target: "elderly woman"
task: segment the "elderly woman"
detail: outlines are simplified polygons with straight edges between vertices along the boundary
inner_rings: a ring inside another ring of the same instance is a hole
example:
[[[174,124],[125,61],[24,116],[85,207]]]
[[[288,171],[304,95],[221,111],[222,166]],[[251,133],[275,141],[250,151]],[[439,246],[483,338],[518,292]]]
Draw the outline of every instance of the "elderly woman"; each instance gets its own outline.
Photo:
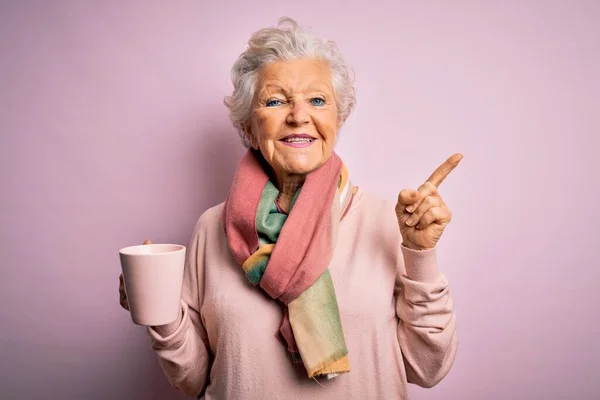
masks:
[[[334,43],[326,42],[300,29],[292,19],[282,19],[278,27],[259,30],[249,40],[248,47],[235,63],[232,70],[233,94],[224,101],[249,150],[238,165],[226,202],[207,210],[198,220],[188,250],[179,318],[167,325],[148,328],[152,345],[170,383],[183,393],[208,399],[406,399],[408,382],[431,388],[447,374],[454,359],[457,346],[453,308],[447,281],[438,269],[435,246],[452,215],[436,188],[462,158],[459,153],[447,159],[418,190],[401,190],[396,203],[382,200],[353,185],[344,164],[334,150],[338,132],[355,104],[354,91],[349,69]],[[121,303],[127,309],[125,294],[121,286]]]

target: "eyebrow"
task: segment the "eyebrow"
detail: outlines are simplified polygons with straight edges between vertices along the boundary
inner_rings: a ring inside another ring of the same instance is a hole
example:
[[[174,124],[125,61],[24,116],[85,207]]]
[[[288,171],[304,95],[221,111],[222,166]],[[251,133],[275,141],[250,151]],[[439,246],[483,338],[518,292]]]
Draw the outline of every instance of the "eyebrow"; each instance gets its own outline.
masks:
[[[320,83],[316,82],[308,84],[301,90],[306,92],[315,91],[323,92],[332,89]],[[289,94],[290,91],[284,87],[276,83],[267,83],[260,91],[261,96],[268,88],[272,88],[285,94]]]
[[[268,88],[273,88],[284,93],[289,93],[289,90],[288,90],[280,85],[273,83],[272,83],[264,86],[261,90],[261,92],[265,92],[263,91],[270,89]]]

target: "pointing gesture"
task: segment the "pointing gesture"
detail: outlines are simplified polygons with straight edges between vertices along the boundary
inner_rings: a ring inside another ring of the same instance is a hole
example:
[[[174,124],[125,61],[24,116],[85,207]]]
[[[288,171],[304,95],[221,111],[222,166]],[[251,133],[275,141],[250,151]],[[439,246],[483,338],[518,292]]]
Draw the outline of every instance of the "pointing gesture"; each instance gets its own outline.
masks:
[[[432,173],[425,183],[416,190],[404,189],[399,194],[396,209],[396,213],[404,245],[409,248],[417,250],[424,250],[434,248],[451,218],[451,212],[439,194],[438,187],[459,163],[464,156],[458,153],[451,156]]]

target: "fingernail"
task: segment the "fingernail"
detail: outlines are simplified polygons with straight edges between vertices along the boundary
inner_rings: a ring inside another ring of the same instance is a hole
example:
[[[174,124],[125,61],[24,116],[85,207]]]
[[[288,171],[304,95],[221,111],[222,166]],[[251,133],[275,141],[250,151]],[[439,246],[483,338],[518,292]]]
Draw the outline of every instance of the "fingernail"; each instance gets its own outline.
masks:
[[[406,209],[406,211],[410,213],[411,212],[413,211],[413,206],[408,206]]]
[[[411,225],[413,221],[412,217],[410,218],[406,221],[406,224],[410,226]]]

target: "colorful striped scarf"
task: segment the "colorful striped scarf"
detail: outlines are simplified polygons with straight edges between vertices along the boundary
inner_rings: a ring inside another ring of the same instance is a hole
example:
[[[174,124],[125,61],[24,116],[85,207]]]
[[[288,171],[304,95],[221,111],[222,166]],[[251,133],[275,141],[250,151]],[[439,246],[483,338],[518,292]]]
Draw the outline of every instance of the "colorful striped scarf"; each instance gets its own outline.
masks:
[[[252,284],[260,287],[274,299],[279,300],[284,304],[284,313],[279,333],[285,341],[294,361],[303,363],[309,378],[323,375],[330,377],[349,371],[349,362],[333,282],[328,268],[336,238],[338,223],[349,208],[352,198],[352,186],[349,181],[347,170],[335,152],[320,168],[308,175],[302,187],[293,198],[289,215],[281,212],[275,204],[279,192],[265,172],[265,162],[260,153],[250,149],[238,165],[226,203],[223,216],[223,223],[231,253]]]

